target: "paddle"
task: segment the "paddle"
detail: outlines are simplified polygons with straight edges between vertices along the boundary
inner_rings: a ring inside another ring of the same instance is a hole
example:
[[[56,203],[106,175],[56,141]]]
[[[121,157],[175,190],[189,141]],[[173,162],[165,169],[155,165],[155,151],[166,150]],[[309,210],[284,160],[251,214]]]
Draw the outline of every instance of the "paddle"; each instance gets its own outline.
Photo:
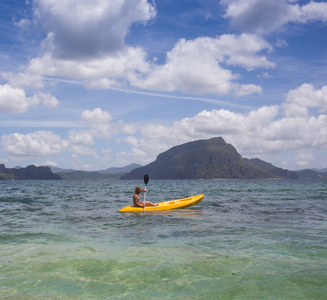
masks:
[[[149,180],[149,175],[145,174],[144,177],[145,190],[146,190],[146,186]],[[144,194],[144,200],[143,213],[145,209],[146,197],[146,191]]]

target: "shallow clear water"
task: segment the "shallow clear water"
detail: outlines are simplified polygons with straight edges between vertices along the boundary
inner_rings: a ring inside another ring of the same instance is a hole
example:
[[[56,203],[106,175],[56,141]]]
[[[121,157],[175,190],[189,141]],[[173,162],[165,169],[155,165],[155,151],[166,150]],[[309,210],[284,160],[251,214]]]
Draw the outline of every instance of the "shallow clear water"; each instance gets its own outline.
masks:
[[[158,181],[149,179],[147,199],[154,202],[171,200],[204,193],[205,197],[201,203],[188,209],[164,212],[149,212],[137,214],[119,214],[119,209],[132,203],[132,196],[135,186],[144,184],[140,181],[1,181],[0,186],[0,299],[257,299],[325,299],[327,292],[327,181],[281,180],[242,180]]]

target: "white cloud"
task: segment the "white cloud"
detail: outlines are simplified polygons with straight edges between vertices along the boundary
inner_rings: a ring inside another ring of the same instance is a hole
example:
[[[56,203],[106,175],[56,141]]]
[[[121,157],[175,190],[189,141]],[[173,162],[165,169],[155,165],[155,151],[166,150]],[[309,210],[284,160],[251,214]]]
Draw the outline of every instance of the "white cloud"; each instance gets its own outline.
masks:
[[[109,55],[98,58],[85,59],[80,61],[74,60],[66,60],[55,58],[48,53],[41,57],[38,57],[31,60],[27,68],[27,72],[37,74],[44,76],[73,78],[72,79],[84,80],[87,88],[110,88],[124,86],[127,84],[129,77],[134,77],[136,73],[144,73],[149,71],[149,64],[145,61],[146,53],[140,48],[135,48],[129,47],[113,55]]]
[[[130,136],[126,138],[126,142],[133,146],[134,147],[138,147],[139,145],[139,140],[137,138]]]
[[[267,0],[222,0],[220,4],[226,6],[226,12],[224,16],[226,18],[231,18],[231,26],[245,30],[250,30],[263,33],[275,30],[281,27],[282,25],[287,23],[291,15],[293,14],[290,6],[288,5],[287,0],[273,0],[275,1]]]
[[[233,81],[239,76],[233,74],[231,70],[226,69],[221,66],[223,64],[244,68],[247,70],[252,70],[256,68],[272,68],[276,66],[263,55],[258,53],[265,51],[271,51],[272,47],[263,39],[258,36],[251,34],[243,34],[239,36],[226,34],[216,38],[199,38],[187,41],[184,39],[179,40],[173,49],[167,55],[166,64],[153,66],[147,76],[135,77],[130,80],[132,85],[147,89],[165,91],[171,91],[180,90],[185,92],[226,94],[232,91],[236,88],[235,92],[241,95],[256,92],[261,92],[261,87],[253,85],[233,85]]]
[[[73,158],[77,158],[80,156],[91,156],[99,160],[99,156],[97,152],[94,148],[88,147],[95,145],[93,138],[93,136],[107,137],[113,134],[113,131],[111,122],[113,118],[109,113],[98,108],[97,108],[92,111],[88,110],[84,111],[81,115],[81,122],[86,125],[89,129],[72,130],[68,132],[68,140],[64,139],[59,135],[49,131],[38,131],[23,135],[25,134],[16,133],[2,136],[1,142],[2,150],[11,158],[21,161],[27,160],[32,157],[41,157],[55,155],[59,154],[64,151],[70,151]],[[132,150],[136,153],[142,154],[143,150]],[[122,125],[121,121],[118,125]]]
[[[42,89],[44,86],[44,81],[42,76],[38,74],[26,72],[12,73],[14,72],[3,72],[2,74],[1,72],[1,77],[7,80],[9,84],[13,87],[25,88]]]
[[[81,115],[81,122],[89,127],[90,127],[90,132],[94,135],[99,136],[108,137],[114,133],[116,132],[116,130],[112,124],[111,122],[113,118],[110,113],[106,111],[102,111],[101,108],[96,108],[92,111],[88,110],[83,111]]]
[[[41,102],[45,105],[49,107],[55,107],[58,103],[57,99],[49,94],[38,93],[31,97],[27,97],[24,90],[20,88],[14,88],[7,84],[3,85],[0,85],[0,112],[17,113],[23,113],[27,111],[29,107],[37,105]]]
[[[138,148],[132,148],[132,153],[137,157],[139,157],[143,159],[144,158],[147,156],[147,153],[144,151]]]
[[[263,72],[262,74],[258,74],[257,77],[260,78],[270,78],[271,77],[268,72]]]
[[[94,145],[93,137],[91,133],[87,131],[83,130],[75,131],[77,130],[73,130],[69,131],[69,140],[71,144],[76,145]]]
[[[262,93],[262,89],[260,86],[252,84],[245,84],[241,85],[237,84],[234,84],[233,87],[237,96],[243,96],[253,94],[255,93],[260,94]]]
[[[286,102],[282,105],[285,110],[285,114],[290,117],[295,116],[307,116],[310,108],[318,108],[320,113],[327,113],[327,86],[323,86],[320,90],[315,90],[314,85],[305,83],[299,87],[293,90],[289,91],[286,98]]]
[[[327,3],[323,2],[318,2],[310,1],[309,3],[300,7],[299,8],[300,13],[296,21],[303,23],[318,21],[326,22],[327,20]]]
[[[125,45],[124,39],[131,25],[136,22],[145,22],[156,16],[155,7],[146,0],[97,0],[93,1],[85,0],[34,0],[34,22],[39,28],[43,28],[48,37],[42,42],[43,54],[30,60],[28,66],[18,73],[3,73],[2,77],[6,79],[16,87],[40,89],[45,87],[44,76],[68,78],[82,80],[87,88],[115,88],[125,86],[128,82],[128,78],[136,73],[145,73],[149,67],[146,61],[146,54],[141,47],[129,47]],[[32,22],[24,22],[19,22],[21,27],[33,24]]]
[[[81,115],[81,121],[86,124],[87,124],[92,127],[98,126],[100,125],[101,126],[104,124],[108,124],[112,119],[112,117],[109,112],[103,111],[102,112],[101,108],[96,108],[92,111],[88,110],[83,111],[83,112]]]
[[[69,150],[72,152],[72,157],[74,158],[78,158],[78,156],[91,156],[97,159],[99,159],[99,156],[96,150],[92,148],[88,147],[84,145],[72,145]]]
[[[12,81],[17,78],[17,85],[35,87],[40,88],[44,82],[41,76],[69,78],[82,81],[85,87],[91,89],[120,89],[134,87],[158,91],[179,91],[198,94],[205,93],[224,94],[233,93],[239,96],[248,95],[254,93],[261,93],[261,87],[251,83],[243,85],[236,82],[241,78],[237,73],[233,74],[232,68],[242,68],[248,71],[260,68],[266,69],[275,67],[274,63],[268,60],[264,52],[269,53],[274,49],[266,40],[256,34],[243,34],[239,35],[225,34],[216,38],[202,37],[192,40],[180,39],[171,51],[166,54],[166,62],[161,65],[148,57],[146,52],[140,47],[129,47],[124,44],[124,39],[129,28],[134,22],[146,22],[155,16],[155,8],[145,0],[128,1],[124,0],[97,0],[91,3],[87,0],[60,1],[50,0],[37,0],[35,7],[35,22],[43,26],[47,33],[47,37],[43,42],[44,55],[31,59],[24,72],[8,76]]]
[[[123,88],[129,85],[145,89],[160,91],[171,91],[180,90],[186,92],[226,94],[232,92],[240,96],[252,93],[261,93],[261,87],[253,84],[245,85],[235,84],[234,81],[239,77],[230,70],[223,68],[222,64],[244,68],[249,71],[258,68],[272,68],[276,66],[260,53],[265,50],[270,52],[273,48],[263,39],[255,35],[244,34],[240,36],[224,35],[216,39],[208,38],[199,38],[191,41],[181,40],[175,45],[174,49],[167,54],[167,59],[165,65],[156,65],[146,61],[146,53],[140,48],[126,48],[122,51],[113,55],[100,58],[80,61],[56,59],[49,54],[31,60],[27,68],[27,72],[55,77],[67,77],[84,81],[86,88],[99,89]]]
[[[308,166],[311,160],[312,161],[316,158],[310,153],[300,153],[296,155],[295,158],[296,165],[302,168],[304,168]]]
[[[48,35],[44,42],[44,48],[47,52],[51,52],[54,57],[71,60],[80,60],[80,58],[88,58],[115,52],[124,48],[124,39],[131,25],[136,22],[145,22],[154,17],[156,13],[153,5],[144,0],[96,0],[92,1],[86,0],[34,0],[34,9],[35,21],[39,26],[43,26]]]
[[[93,157],[98,157],[96,150],[95,150],[87,146],[94,145],[91,133],[84,131],[77,132],[73,130],[69,132],[69,139],[65,140],[59,135],[49,131],[38,131],[27,134],[16,133],[8,135],[3,135],[1,141],[2,150],[12,159],[22,161],[37,157],[43,157],[47,156],[58,155],[64,151],[70,151],[73,157],[77,157],[79,155],[89,155]]]
[[[279,30],[290,22],[301,23],[305,23],[315,21],[319,21],[326,22],[327,18],[327,3],[310,1],[310,2],[301,6],[293,1],[283,0],[221,0],[220,2],[226,9],[224,17],[229,18],[232,26],[246,31],[252,31],[264,34]]]
[[[48,93],[39,93],[41,92],[37,93],[32,97],[36,103],[42,102],[43,104],[44,105],[49,108],[56,108],[59,103],[59,102],[56,97],[55,97]]]
[[[135,125],[131,124],[125,124],[124,122],[120,121],[119,120],[118,125],[123,133],[131,134],[135,134],[137,131],[137,129]]]
[[[32,157],[45,156],[57,154],[63,150],[67,148],[67,142],[61,139],[62,138],[58,135],[48,131],[37,131],[26,135],[17,133],[2,136],[1,142],[3,151],[7,153],[11,157]]]
[[[287,42],[285,40],[277,39],[276,44],[275,42],[275,47],[278,48],[283,48],[288,46]]]
[[[30,106],[35,106],[41,103],[49,108],[53,108],[57,106],[60,102],[55,97],[48,93],[37,93],[30,97],[27,97],[24,90],[20,88],[14,88],[7,84],[3,85],[0,85],[0,112],[19,113],[23,113],[27,111]]]
[[[7,84],[3,85],[0,85],[0,112],[21,113],[26,112],[30,104],[27,98],[24,90],[19,88],[14,88]]]
[[[58,166],[58,163],[57,163],[53,161],[48,160],[43,164],[40,165],[43,166],[45,165],[46,166],[54,166],[54,167]]]

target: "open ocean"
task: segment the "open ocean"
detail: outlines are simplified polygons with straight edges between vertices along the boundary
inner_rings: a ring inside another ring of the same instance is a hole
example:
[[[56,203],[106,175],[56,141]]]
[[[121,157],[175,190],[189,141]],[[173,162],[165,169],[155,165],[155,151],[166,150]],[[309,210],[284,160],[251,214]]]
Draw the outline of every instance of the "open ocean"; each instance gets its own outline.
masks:
[[[117,211],[124,206],[131,204],[135,186],[144,186],[143,179],[136,181],[0,181],[0,299],[322,299],[327,299],[327,181],[309,180],[156,180],[149,179],[147,200],[154,202],[177,199],[204,193],[204,198],[201,203],[188,209],[164,212],[150,212],[135,214],[122,214]]]

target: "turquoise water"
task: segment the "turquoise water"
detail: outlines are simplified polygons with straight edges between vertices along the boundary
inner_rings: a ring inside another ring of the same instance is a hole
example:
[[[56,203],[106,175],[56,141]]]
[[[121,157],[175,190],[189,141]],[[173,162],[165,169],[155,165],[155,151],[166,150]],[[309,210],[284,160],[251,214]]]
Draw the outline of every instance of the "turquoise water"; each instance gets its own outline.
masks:
[[[132,214],[119,214],[119,209],[132,203],[132,194],[136,185],[143,185],[143,181],[0,181],[0,299],[326,299],[327,291],[327,181],[247,180],[158,181],[149,179],[147,199],[153,202],[170,200],[205,193],[203,201],[195,207],[178,211]]]

